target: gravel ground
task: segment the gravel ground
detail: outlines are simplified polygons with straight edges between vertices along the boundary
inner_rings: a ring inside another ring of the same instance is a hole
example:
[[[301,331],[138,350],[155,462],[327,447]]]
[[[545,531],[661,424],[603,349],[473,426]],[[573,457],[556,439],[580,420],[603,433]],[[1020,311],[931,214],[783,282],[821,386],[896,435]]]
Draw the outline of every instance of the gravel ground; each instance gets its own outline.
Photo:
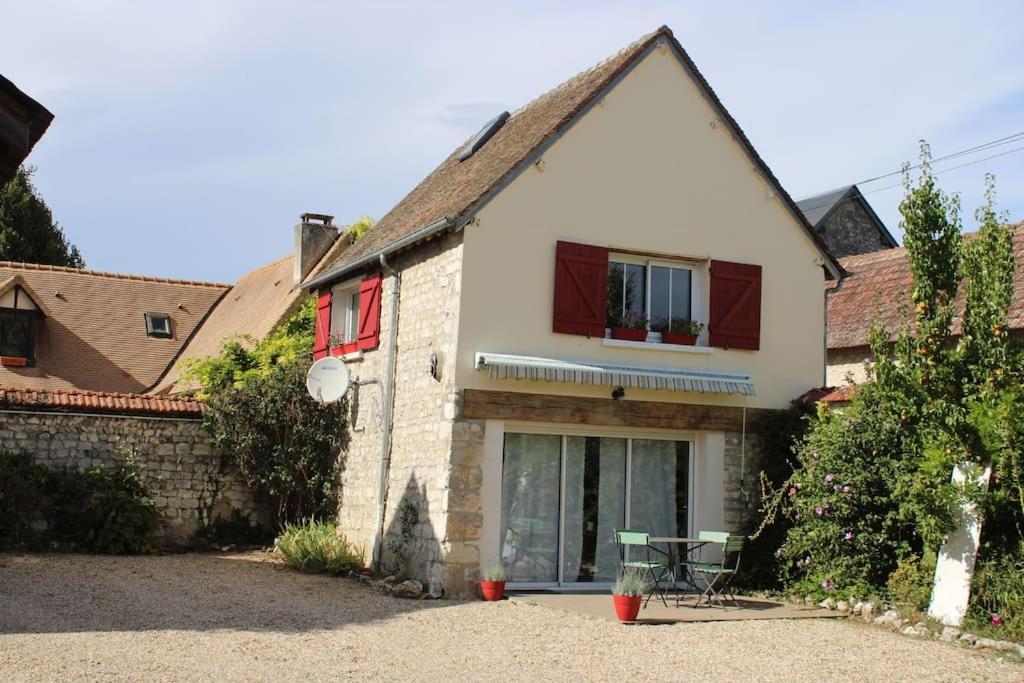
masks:
[[[660,626],[624,626],[543,607],[518,604],[447,601],[402,601],[376,594],[357,582],[295,573],[282,568],[260,553],[233,555],[179,555],[133,558],[68,555],[0,555],[0,680],[320,680],[353,677],[394,680],[670,679],[675,680],[1023,680],[1024,667],[944,643],[916,640],[868,626],[836,620],[761,621]]]

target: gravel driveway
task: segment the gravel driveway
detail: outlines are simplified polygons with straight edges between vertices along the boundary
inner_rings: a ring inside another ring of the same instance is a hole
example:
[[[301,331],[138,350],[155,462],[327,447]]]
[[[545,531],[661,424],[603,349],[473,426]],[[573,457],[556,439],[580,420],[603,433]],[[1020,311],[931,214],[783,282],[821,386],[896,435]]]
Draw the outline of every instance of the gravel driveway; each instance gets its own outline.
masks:
[[[807,680],[1022,680],[1024,667],[939,642],[915,640],[875,628],[837,620],[765,621],[627,627],[548,608],[518,604],[446,601],[402,601],[379,595],[352,581],[294,573],[268,561],[263,553],[234,555],[179,555],[133,558],[68,555],[0,555],[0,679],[21,680],[313,680],[346,678],[424,680],[652,679]]]

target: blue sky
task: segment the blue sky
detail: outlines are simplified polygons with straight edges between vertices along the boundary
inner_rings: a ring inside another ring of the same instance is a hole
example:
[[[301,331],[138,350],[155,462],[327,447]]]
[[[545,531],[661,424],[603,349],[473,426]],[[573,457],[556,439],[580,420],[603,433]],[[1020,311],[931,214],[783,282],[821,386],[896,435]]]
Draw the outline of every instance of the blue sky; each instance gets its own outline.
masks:
[[[363,214],[380,217],[454,148],[500,110],[515,108],[664,23],[669,25],[789,192],[797,198],[898,169],[902,160],[916,160],[918,138],[928,139],[936,157],[1024,130],[1024,53],[1020,49],[1024,2],[841,3],[519,2],[488,8],[482,2],[174,2],[0,0],[0,70],[57,115],[50,129],[31,156],[39,189],[92,269],[228,281],[291,250],[291,228],[302,211],[333,213],[342,224]],[[987,170],[996,173],[1001,207],[1015,220],[1024,219],[1024,151],[940,175],[942,187],[962,194],[966,227],[971,228]],[[874,192],[899,178],[865,185],[869,200],[894,232],[898,232],[899,188]],[[938,170],[983,156],[937,165]]]

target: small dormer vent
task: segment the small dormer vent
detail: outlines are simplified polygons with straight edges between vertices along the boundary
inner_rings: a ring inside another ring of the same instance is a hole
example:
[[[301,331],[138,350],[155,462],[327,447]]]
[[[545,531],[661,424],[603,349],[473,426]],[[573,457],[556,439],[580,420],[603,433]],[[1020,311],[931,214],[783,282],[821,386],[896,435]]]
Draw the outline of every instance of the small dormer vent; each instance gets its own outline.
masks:
[[[458,158],[460,162],[469,158],[487,142],[505,123],[510,117],[509,111],[504,111],[496,117],[485,124],[479,132],[467,142],[465,146],[459,151]]]

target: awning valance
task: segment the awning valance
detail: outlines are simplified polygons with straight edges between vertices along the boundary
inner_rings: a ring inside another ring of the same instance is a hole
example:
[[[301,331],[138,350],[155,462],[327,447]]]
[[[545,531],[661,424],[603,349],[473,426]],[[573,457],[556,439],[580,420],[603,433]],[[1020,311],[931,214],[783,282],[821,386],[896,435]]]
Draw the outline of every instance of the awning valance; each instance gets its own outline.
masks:
[[[476,369],[487,369],[492,379],[507,379],[560,382],[588,385],[598,385],[628,388],[727,394],[755,395],[754,387],[750,376],[740,373],[600,363],[585,361],[573,361],[527,356],[481,352],[476,352]]]

